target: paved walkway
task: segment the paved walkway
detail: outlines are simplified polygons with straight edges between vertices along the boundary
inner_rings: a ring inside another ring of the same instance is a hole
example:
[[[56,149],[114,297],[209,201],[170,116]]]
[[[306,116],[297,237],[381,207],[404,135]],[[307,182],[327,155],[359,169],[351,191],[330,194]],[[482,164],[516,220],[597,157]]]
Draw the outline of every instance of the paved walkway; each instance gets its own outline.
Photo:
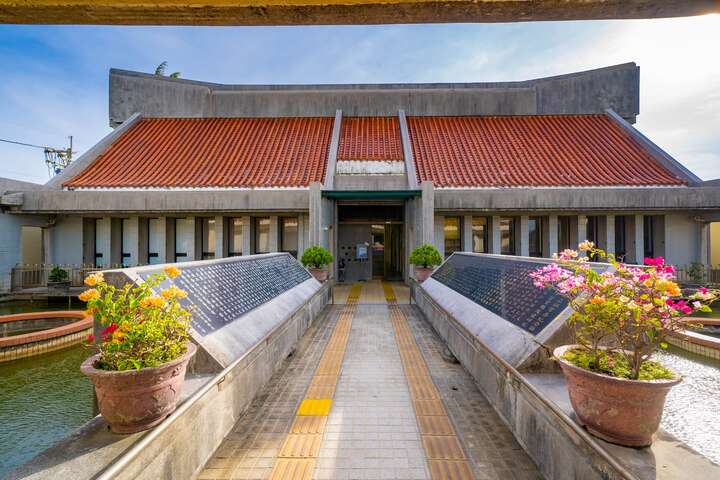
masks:
[[[296,353],[271,380],[198,476],[201,480],[256,479],[451,479],[540,479],[536,468],[475,386],[473,380],[459,365],[447,362],[442,355],[444,345],[413,305],[396,305],[394,286],[374,282],[346,289],[346,305],[330,307],[301,341]],[[362,304],[363,292],[370,287],[373,304]],[[383,293],[386,304],[376,303],[379,291]]]

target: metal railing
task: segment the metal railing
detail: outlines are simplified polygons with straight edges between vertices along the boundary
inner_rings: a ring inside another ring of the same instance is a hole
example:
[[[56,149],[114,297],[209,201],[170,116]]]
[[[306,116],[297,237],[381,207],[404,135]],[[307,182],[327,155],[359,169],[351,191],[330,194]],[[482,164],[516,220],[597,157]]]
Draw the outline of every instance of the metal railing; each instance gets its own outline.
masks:
[[[19,265],[11,269],[11,290],[15,291],[32,288],[47,287],[49,275],[53,268],[59,267],[66,271],[68,275],[67,280],[70,280],[70,286],[77,287],[83,286],[84,279],[89,274],[104,268],[91,265],[42,265]]]
[[[678,282],[682,284],[696,284],[720,286],[720,266],[715,265],[689,264],[691,265],[676,266],[675,274]]]

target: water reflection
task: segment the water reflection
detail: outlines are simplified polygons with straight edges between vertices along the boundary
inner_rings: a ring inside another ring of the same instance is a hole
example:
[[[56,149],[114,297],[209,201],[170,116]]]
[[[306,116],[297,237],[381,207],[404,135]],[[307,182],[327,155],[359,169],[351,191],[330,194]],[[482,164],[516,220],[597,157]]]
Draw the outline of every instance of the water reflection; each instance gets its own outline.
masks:
[[[0,478],[14,467],[23,463],[65,436],[92,418],[92,386],[88,379],[79,372],[79,366],[89,353],[85,347],[75,346],[70,348],[24,359],[0,363],[0,451]],[[67,302],[55,303],[41,302],[12,302],[0,303],[0,315],[45,310],[68,310]],[[71,305],[75,310],[78,305]]]
[[[720,363],[716,361],[699,356],[671,347],[670,351],[657,353],[657,359],[683,376],[685,381],[672,389],[668,396],[661,425],[664,429],[716,463],[720,464],[720,411],[718,403],[720,399]]]

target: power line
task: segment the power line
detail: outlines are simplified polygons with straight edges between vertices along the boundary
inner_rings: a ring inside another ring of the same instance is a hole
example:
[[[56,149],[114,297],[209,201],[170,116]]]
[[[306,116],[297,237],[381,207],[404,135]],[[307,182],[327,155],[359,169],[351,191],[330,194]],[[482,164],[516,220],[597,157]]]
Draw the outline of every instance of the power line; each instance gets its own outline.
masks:
[[[10,140],[0,138],[0,142],[4,142],[14,144],[31,147],[33,148],[48,149],[53,149],[50,147],[37,145],[21,142]]]

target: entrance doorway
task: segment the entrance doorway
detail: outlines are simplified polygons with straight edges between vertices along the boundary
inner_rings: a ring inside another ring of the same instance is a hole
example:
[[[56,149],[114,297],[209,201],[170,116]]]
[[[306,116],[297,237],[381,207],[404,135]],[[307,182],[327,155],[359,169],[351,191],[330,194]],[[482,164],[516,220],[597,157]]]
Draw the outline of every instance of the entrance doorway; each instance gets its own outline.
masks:
[[[404,271],[404,205],[400,203],[396,204],[355,204],[338,204],[338,243],[336,251],[338,252],[338,279],[345,282],[366,281],[373,279],[402,280]]]

